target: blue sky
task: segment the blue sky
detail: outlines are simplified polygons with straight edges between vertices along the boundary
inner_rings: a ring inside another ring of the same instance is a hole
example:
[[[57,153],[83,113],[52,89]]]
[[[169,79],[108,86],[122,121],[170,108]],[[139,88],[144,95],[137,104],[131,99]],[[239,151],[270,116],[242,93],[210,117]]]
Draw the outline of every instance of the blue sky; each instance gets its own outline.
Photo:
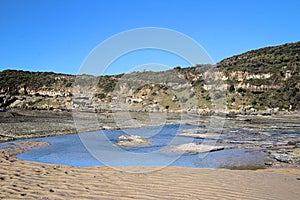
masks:
[[[276,45],[300,40],[300,19],[299,15],[300,1],[296,0],[285,1],[267,0],[251,0],[245,1],[235,0],[97,0],[0,0],[0,70],[7,69],[18,69],[36,71],[50,71],[76,74],[84,60],[97,45],[112,36],[126,30],[144,27],[161,27],[176,30],[194,39],[205,49],[216,63],[224,58],[250,50],[272,45]],[[147,63],[163,63],[171,67],[178,65],[187,65],[185,61],[168,55],[155,56],[150,53],[146,60],[139,54],[129,59],[120,59],[108,73],[119,73],[131,71],[132,67]]]

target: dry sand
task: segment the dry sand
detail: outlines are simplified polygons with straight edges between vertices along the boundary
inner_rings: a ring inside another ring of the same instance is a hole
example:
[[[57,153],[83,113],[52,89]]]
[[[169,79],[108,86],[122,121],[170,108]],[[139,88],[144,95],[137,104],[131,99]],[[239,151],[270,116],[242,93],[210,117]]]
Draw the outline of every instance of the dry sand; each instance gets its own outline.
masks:
[[[17,160],[15,155],[23,151],[28,147],[46,144],[28,143],[16,143],[15,147],[11,150],[0,150],[0,199],[206,199],[282,199],[286,200],[291,199],[299,199],[300,195],[300,169],[272,169],[252,171],[241,170],[215,169],[198,169],[179,167],[167,167],[147,173],[128,173],[128,168],[132,171],[145,169],[147,167],[121,167],[117,170],[109,167],[87,167],[89,168],[44,164]]]

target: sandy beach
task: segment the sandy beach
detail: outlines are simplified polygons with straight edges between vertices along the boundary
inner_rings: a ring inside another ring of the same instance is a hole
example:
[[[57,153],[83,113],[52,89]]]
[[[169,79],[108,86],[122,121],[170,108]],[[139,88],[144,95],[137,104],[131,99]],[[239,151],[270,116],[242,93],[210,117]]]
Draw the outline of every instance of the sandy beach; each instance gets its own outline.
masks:
[[[173,1],[93,0],[88,1],[34,0],[0,0],[0,53],[0,200],[166,200],[300,200],[300,35],[299,16],[300,0],[280,1],[217,1],[177,0]]]
[[[61,165],[54,165],[17,160],[16,155],[32,147],[48,145],[44,143],[26,142],[24,143],[16,143],[9,149],[4,149],[0,150],[0,199],[287,199],[298,199],[300,194],[300,170],[296,168],[269,169],[252,171],[248,170],[206,169],[202,169],[178,167],[165,167],[157,170],[153,168],[152,172],[146,173],[139,173],[137,172],[144,171],[145,167],[121,167],[117,168],[105,167],[72,167]],[[136,172],[131,174],[127,171]]]

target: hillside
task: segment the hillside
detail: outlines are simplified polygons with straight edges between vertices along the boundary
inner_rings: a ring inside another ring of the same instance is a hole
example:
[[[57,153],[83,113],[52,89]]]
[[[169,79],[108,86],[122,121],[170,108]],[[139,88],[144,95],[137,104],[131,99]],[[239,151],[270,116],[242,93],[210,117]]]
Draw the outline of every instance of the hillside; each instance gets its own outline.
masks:
[[[222,60],[214,69],[208,65],[199,65],[188,68],[177,67],[171,70],[160,72],[145,71],[111,76],[103,76],[97,77],[85,75],[77,76],[44,72],[31,72],[11,70],[0,71],[0,108],[5,109],[17,108],[45,110],[70,110],[74,108],[94,110],[98,112],[110,112],[114,110],[123,110],[157,112],[197,112],[206,113],[215,109],[215,103],[222,103],[227,105],[227,111],[244,112],[254,113],[258,110],[266,110],[270,113],[280,110],[296,110],[300,109],[299,101],[300,97],[300,67],[300,42],[254,50]],[[226,102],[221,102],[222,97],[226,97]]]
[[[273,108],[277,107],[281,109],[300,109],[299,103],[300,95],[299,91],[300,85],[300,42],[295,42],[278,46],[262,48],[257,50],[250,51],[245,53],[222,60],[217,66],[224,74],[227,78],[225,82],[229,85],[227,96],[229,107],[234,107],[238,104],[243,104],[249,107],[253,107],[257,109]]]

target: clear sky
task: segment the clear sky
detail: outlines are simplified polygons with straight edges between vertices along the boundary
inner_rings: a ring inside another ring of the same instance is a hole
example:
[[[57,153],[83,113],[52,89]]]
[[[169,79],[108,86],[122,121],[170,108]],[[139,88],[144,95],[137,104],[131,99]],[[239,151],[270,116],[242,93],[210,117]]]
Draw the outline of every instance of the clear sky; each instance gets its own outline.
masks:
[[[299,12],[300,4],[299,0],[189,0],[0,0],[0,70],[7,69],[18,69],[34,71],[50,71],[76,74],[85,58],[97,45],[113,35],[131,29],[145,27],[160,27],[172,29],[187,35],[197,41],[209,54],[216,63],[224,58],[250,50],[272,45],[276,45],[300,40],[300,16]],[[116,73],[127,72],[132,65],[142,64],[143,60],[134,63],[125,60],[108,73]],[[171,67],[186,64],[169,56],[162,56],[163,62]],[[160,61],[157,55],[155,59],[144,61],[156,63]]]

